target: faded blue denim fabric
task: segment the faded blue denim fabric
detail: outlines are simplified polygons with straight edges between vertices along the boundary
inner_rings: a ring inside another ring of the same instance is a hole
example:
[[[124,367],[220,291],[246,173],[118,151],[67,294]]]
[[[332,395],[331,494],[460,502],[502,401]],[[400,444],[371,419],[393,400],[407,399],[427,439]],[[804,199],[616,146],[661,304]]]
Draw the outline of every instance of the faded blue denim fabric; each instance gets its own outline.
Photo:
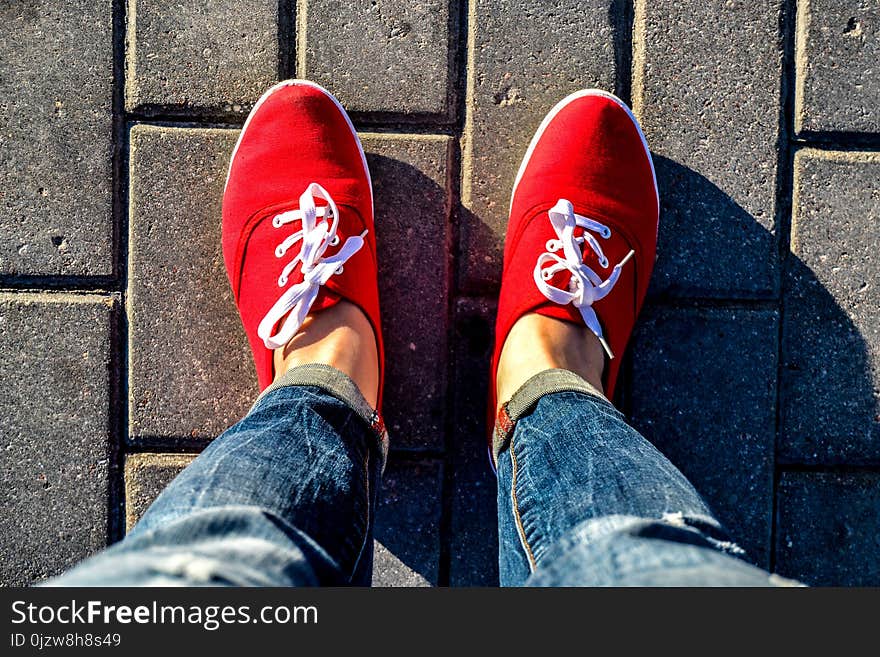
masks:
[[[376,416],[348,377],[327,365],[295,368],[263,393],[246,417],[217,439],[169,485],[125,539],[47,584],[56,586],[367,585],[371,579],[373,510],[389,441]],[[669,461],[626,423],[622,415],[583,379],[563,370],[549,370],[534,377],[506,404],[507,430],[496,429],[494,451],[498,472],[498,513],[501,584],[507,585],[563,586],[584,585],[762,585],[786,583],[736,558],[743,554],[727,537],[693,487]]]
[[[292,370],[278,383],[263,393],[247,416],[210,444],[160,495],[125,539],[47,584],[55,586],[138,586],[257,585],[261,586],[368,585],[371,579],[373,548],[372,536],[373,518],[388,437],[372,428],[369,407],[349,378],[331,367],[308,366]]]
[[[794,584],[745,563],[743,550],[730,540],[699,494],[676,467],[625,421],[623,415],[588,383],[570,371],[549,370],[529,379],[507,404],[504,427],[495,427],[494,451],[498,473],[499,567],[501,585],[558,586],[758,586]]]

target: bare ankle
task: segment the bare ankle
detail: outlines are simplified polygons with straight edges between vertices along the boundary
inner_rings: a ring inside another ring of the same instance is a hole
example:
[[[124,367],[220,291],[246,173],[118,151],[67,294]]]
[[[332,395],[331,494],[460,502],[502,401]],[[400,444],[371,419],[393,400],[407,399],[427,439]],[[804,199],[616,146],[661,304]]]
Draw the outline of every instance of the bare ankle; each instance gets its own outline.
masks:
[[[375,335],[371,324],[363,312],[356,305],[343,300],[332,307],[307,317],[300,330],[285,346],[274,351],[273,360],[276,380],[290,368],[310,364],[324,364],[332,366],[348,375],[356,383],[369,404],[375,408],[378,398],[378,356]]]
[[[599,341],[586,326],[531,313],[523,316],[513,326],[508,334],[500,356],[496,379],[498,404],[506,402],[528,379],[544,370],[558,368],[573,371],[599,390],[603,390],[602,377],[605,361],[604,351]]]

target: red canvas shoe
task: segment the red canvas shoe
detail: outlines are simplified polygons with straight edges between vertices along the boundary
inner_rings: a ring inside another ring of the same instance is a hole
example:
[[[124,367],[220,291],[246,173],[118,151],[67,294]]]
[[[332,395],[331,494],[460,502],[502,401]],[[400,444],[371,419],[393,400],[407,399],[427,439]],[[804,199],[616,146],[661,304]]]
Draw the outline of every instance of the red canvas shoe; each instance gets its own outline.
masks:
[[[252,349],[261,391],[273,381],[273,350],[286,344],[297,332],[308,314],[329,308],[344,298],[360,307],[371,323],[376,336],[380,368],[380,402],[384,367],[383,346],[379,312],[376,248],[371,180],[362,146],[347,114],[337,100],[323,88],[305,80],[288,80],[275,85],[259,99],[246,121],[232,155],[223,201],[222,241],[226,269],[243,324]]]
[[[504,256],[504,265],[497,317],[495,349],[492,362],[490,411],[494,416],[498,402],[495,392],[495,379],[501,350],[512,325],[523,315],[530,312],[585,325],[598,337],[608,357],[604,374],[605,394],[612,399],[621,360],[646,293],[655,258],[659,213],[659,198],[654,169],[648,146],[635,117],[622,101],[608,92],[582,89],[559,102],[544,119],[529,146],[514,183]]]

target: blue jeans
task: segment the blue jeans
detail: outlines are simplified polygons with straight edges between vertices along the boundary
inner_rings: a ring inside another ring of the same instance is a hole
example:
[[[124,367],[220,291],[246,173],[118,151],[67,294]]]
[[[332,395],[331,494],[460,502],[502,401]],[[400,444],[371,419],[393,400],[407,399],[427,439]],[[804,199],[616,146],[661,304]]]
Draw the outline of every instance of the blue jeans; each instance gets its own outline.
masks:
[[[373,511],[389,444],[383,425],[349,378],[327,365],[294,368],[261,395],[247,416],[218,438],[166,488],[125,539],[48,583],[61,586],[204,585],[368,585],[371,577]],[[493,457],[497,466],[500,582],[504,585],[715,585],[760,586],[785,582],[738,559],[743,552],[725,536],[719,524],[684,476],[629,425],[611,404],[580,377],[563,370],[547,370],[528,381],[503,408],[494,434]]]

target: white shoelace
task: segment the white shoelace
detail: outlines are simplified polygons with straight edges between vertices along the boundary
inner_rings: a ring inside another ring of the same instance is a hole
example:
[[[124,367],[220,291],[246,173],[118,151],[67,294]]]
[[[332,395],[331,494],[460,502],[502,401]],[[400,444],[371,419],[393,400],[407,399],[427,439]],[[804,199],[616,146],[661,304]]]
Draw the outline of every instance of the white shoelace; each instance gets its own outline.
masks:
[[[621,269],[634,254],[632,249],[615,267],[604,282],[597,273],[583,262],[582,244],[587,243],[597,257],[601,266],[607,270],[609,263],[597,239],[587,231],[597,232],[604,240],[610,237],[611,231],[607,226],[589,218],[574,213],[573,205],[567,199],[559,199],[555,206],[549,210],[548,215],[557,237],[546,242],[547,251],[539,255],[534,271],[534,279],[538,288],[549,300],[562,305],[570,303],[578,309],[586,325],[597,337],[610,359],[614,356],[603,334],[602,327],[591,305],[609,294],[619,278]],[[550,285],[549,281],[558,273],[567,269],[571,274],[567,291]],[[584,228],[583,237],[575,237],[574,232],[577,227]],[[561,248],[563,257],[556,254]]]
[[[302,242],[299,252],[283,269],[278,279],[279,288],[286,286],[290,275],[297,266],[301,265],[304,280],[286,290],[267,313],[258,327],[258,334],[268,350],[283,347],[301,327],[322,286],[334,275],[343,273],[343,264],[363,247],[367,229],[360,235],[347,238],[341,249],[335,254],[325,258],[326,249],[339,245],[340,239],[336,232],[339,220],[339,213],[335,202],[322,186],[313,182],[300,197],[299,209],[285,212],[275,216],[271,223],[276,229],[294,221],[302,220],[301,229],[285,238],[275,249],[275,258],[282,258],[291,247],[298,242]],[[273,335],[271,330],[288,311],[290,315],[278,332]],[[314,202],[316,197],[326,201],[328,205],[318,208]]]

